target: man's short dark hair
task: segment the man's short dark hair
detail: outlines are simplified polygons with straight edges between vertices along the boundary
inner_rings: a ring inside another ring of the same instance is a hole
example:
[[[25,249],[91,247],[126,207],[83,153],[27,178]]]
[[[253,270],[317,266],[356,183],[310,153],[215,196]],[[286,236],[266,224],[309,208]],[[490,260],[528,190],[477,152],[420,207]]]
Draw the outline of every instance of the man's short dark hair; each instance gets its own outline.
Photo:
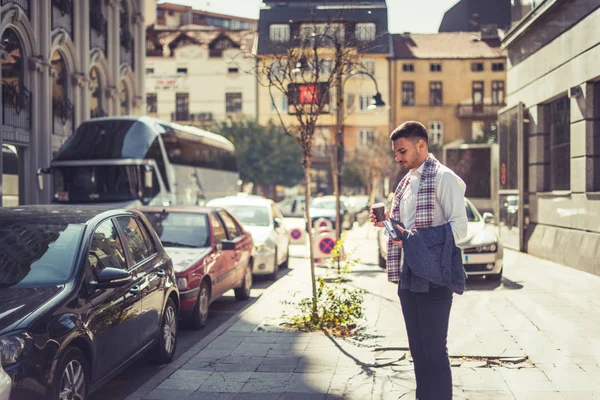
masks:
[[[417,121],[407,121],[399,126],[391,133],[390,138],[393,142],[394,141],[401,138],[414,139],[418,140],[421,139],[428,143],[428,134],[426,129],[424,125]]]

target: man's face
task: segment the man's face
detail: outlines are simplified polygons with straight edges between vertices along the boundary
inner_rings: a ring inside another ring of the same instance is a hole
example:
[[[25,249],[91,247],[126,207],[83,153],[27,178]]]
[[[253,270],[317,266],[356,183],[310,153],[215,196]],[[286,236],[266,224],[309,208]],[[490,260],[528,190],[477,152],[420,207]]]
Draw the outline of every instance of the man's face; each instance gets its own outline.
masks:
[[[422,160],[424,151],[426,152],[424,141],[420,140],[403,138],[399,138],[392,142],[392,147],[396,162],[400,164],[404,168],[413,170],[412,169],[418,168]]]

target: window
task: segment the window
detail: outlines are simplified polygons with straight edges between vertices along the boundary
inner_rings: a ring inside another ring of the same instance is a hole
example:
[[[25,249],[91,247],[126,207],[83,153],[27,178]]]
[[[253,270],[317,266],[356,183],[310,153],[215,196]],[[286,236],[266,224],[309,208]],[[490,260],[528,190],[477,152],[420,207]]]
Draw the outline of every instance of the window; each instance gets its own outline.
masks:
[[[231,74],[237,74],[239,72],[239,68],[235,67],[232,67],[228,68],[228,73]]]
[[[127,245],[126,250],[132,258],[134,264],[137,264],[150,256],[151,254],[150,250],[147,246],[147,241],[142,232],[136,220],[132,217],[118,217],[116,220],[126,238]]]
[[[238,113],[242,111],[242,93],[226,93],[226,112],[229,113]]]
[[[437,81],[433,81],[431,82],[430,83],[430,102],[429,100],[430,105],[435,106],[439,106],[443,105],[443,89],[442,82]]]
[[[117,268],[127,270],[127,265],[125,255],[121,241],[118,235],[116,227],[111,220],[106,220],[99,225],[94,232],[88,258],[88,263],[91,267],[95,278],[104,269],[108,267],[113,268]]]
[[[375,70],[376,62],[373,60],[361,60],[360,63],[361,67],[361,71],[367,72],[368,73],[374,76],[375,74]],[[367,76],[362,74],[358,76],[361,76],[367,78]]]
[[[368,147],[373,146],[373,145],[375,141],[375,129],[371,128],[363,128],[359,130],[359,145]]]
[[[497,105],[502,105],[506,102],[504,100],[505,92],[504,85],[504,81],[493,81],[492,84],[492,104]]]
[[[221,241],[227,240],[227,237],[225,229],[220,221],[220,219],[214,214],[212,214],[210,219],[211,221],[212,229],[215,241],[215,245],[219,245],[223,242]]]
[[[218,211],[218,213],[225,225],[227,233],[228,233],[229,239],[234,239],[241,235],[240,231],[239,233],[236,225],[234,221],[226,212],[221,210],[222,211]]]
[[[189,93],[176,93],[176,102],[175,121],[189,121]]]
[[[550,134],[549,147],[549,153],[550,161],[549,176],[546,175],[547,182],[550,190],[570,190],[570,102],[569,98],[566,96],[548,104],[548,125]]]
[[[403,67],[403,72],[414,72],[414,64],[403,64],[402,69]]]
[[[442,70],[442,65],[439,63],[431,63],[430,66],[430,72],[441,72]]]
[[[278,111],[281,113],[287,113],[288,111],[288,100],[287,96],[283,95],[281,96],[275,96],[274,99],[274,105],[272,100],[271,102],[271,113],[277,113]]]
[[[593,116],[594,120],[593,123],[593,146],[592,148],[594,157],[593,160],[593,181],[591,185],[593,191],[600,191],[600,82],[595,82],[593,90]]]
[[[344,25],[340,24],[302,24],[300,30],[301,39],[304,46],[313,47],[315,38],[317,41],[317,45],[325,47],[333,47],[336,42],[340,43],[344,41]]]
[[[479,113],[483,112],[484,104],[484,85],[483,81],[473,81],[472,84],[472,98],[473,112],[477,112]]]
[[[147,109],[146,113],[149,114],[156,114],[157,112],[157,94],[155,93],[147,93],[146,96],[146,101]]]
[[[146,68],[146,74],[153,74],[154,72],[154,68]]]
[[[270,40],[274,42],[288,42],[290,39],[290,26],[286,24],[274,24],[270,26]]]
[[[187,74],[188,71],[187,68],[177,68],[176,72],[180,74]]]
[[[402,82],[402,105],[405,106],[414,106],[415,104],[415,86],[414,82],[410,81],[405,81],[407,82]]]
[[[373,103],[373,99],[371,95],[358,95],[359,105],[359,110],[360,112],[364,112],[368,111],[368,109],[369,105]]]
[[[443,126],[442,122],[438,121],[434,121],[429,123],[429,143],[433,145],[442,145],[443,143]]]
[[[364,42],[369,42],[375,40],[376,34],[376,27],[375,23],[357,23],[356,26],[355,33],[357,40]]]
[[[493,63],[492,66],[492,71],[497,72],[504,71],[505,69],[505,64],[503,63]]]
[[[474,72],[480,72],[484,71],[484,64],[482,63],[472,63],[471,66],[471,70]]]

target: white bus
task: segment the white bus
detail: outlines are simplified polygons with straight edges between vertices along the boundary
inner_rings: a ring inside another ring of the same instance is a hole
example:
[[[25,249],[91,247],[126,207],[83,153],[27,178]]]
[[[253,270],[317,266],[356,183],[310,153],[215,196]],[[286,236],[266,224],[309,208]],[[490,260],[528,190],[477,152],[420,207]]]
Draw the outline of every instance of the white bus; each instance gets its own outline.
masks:
[[[118,203],[118,206],[135,207],[142,205],[202,205],[212,199],[237,193],[239,176],[234,145],[222,136],[193,127],[180,125],[143,116],[139,117],[110,117],[94,119],[82,123],[74,135],[69,138],[55,155],[50,167],[39,171],[39,175],[47,173],[52,174],[54,203],[90,204],[95,203]]]

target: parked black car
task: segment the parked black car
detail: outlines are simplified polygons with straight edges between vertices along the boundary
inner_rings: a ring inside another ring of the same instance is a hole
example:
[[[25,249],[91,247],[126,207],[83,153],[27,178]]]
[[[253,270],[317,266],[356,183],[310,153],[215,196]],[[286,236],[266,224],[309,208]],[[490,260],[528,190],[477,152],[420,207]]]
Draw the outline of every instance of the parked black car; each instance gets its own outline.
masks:
[[[138,211],[52,206],[29,206],[17,208],[0,208],[0,342],[2,366],[13,380],[12,399],[32,399],[42,395],[52,399],[83,399],[149,348],[158,363],[168,363],[173,357],[177,343],[179,298],[173,266],[146,217]]]

